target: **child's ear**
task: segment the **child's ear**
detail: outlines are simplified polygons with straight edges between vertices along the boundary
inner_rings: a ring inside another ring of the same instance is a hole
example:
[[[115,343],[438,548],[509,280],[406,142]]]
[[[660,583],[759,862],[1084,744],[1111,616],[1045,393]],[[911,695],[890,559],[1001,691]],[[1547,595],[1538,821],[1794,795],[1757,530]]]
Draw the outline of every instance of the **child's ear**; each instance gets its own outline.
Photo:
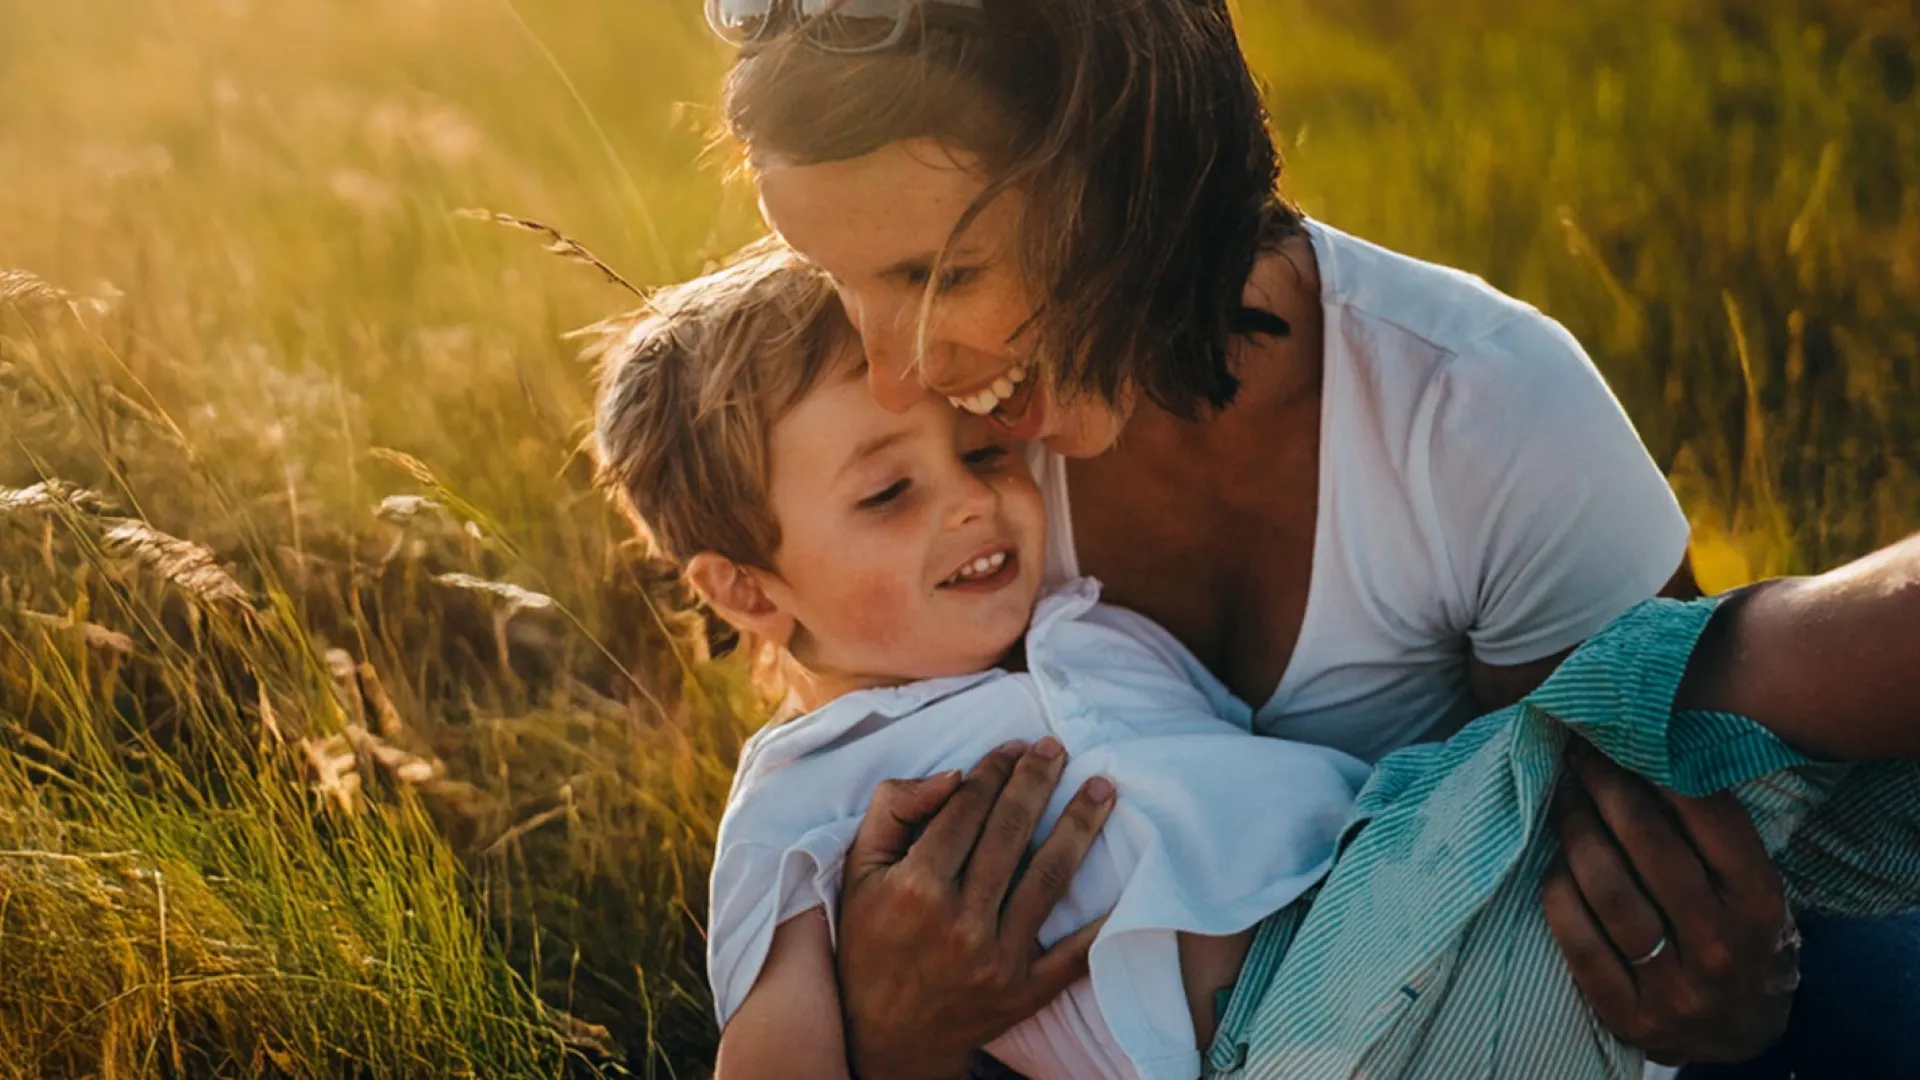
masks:
[[[793,633],[795,619],[769,591],[758,573],[716,553],[703,551],[688,560],[686,572],[689,583],[718,615],[737,630],[784,648]]]

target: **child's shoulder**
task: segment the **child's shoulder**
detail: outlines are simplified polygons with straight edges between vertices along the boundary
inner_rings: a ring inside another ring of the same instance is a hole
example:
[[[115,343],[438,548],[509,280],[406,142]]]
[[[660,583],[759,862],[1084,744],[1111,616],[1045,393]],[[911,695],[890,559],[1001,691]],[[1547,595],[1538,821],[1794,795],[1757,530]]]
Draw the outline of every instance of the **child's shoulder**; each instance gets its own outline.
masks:
[[[971,767],[1000,744],[1013,739],[1034,740],[1049,732],[1043,712],[1027,676],[992,670],[846,694],[809,713],[763,728],[744,744],[723,821],[723,831],[739,841],[753,835],[760,843],[776,843],[837,819],[862,817],[874,789],[885,780],[917,777]]]

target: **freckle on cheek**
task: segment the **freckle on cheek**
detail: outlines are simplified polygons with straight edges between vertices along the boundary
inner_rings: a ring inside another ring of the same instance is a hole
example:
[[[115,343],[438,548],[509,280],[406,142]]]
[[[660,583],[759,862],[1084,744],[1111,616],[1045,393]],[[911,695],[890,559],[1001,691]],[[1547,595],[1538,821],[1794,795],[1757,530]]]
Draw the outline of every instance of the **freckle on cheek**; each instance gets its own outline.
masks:
[[[851,646],[866,650],[899,648],[907,634],[913,598],[896,583],[881,581],[860,582],[843,594],[838,605],[838,621]]]

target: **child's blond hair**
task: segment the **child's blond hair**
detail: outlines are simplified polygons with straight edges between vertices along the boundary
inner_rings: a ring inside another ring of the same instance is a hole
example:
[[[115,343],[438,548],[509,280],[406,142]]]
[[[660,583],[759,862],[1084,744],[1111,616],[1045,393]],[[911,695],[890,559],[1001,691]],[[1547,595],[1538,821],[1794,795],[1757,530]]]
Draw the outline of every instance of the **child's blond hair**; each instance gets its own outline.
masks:
[[[682,566],[693,555],[708,550],[742,565],[769,568],[781,536],[768,502],[770,428],[812,388],[840,351],[856,342],[828,278],[775,239],[750,244],[720,270],[653,293],[639,323],[608,353],[602,368],[594,440],[601,476],[616,490],[625,510],[664,555]]]

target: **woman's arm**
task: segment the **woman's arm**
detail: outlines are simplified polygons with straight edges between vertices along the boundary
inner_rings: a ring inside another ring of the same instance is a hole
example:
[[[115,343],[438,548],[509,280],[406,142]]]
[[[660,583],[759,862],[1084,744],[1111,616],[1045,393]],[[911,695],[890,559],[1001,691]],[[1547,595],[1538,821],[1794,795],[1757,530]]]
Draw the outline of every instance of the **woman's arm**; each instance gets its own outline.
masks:
[[[1803,754],[1831,760],[1863,760],[1920,756],[1920,604],[1920,534],[1828,573],[1813,577],[1766,582],[1728,597],[1702,636],[1679,692],[1676,707],[1734,712],[1766,726]]]
[[[1569,647],[1541,660],[1510,666],[1492,666],[1476,656],[1469,656],[1469,675],[1470,687],[1481,712],[1494,712],[1517,703],[1545,682],[1574,649]],[[1697,599],[1702,595],[1695,578],[1690,556],[1683,556],[1680,566],[1659,593],[1660,597],[1682,600]]]
[[[956,786],[950,778],[891,782],[878,789],[847,858],[840,899],[838,967],[851,1066],[857,1076],[878,1078],[961,1077],[971,1053],[1043,1007],[1085,973],[1087,952],[1101,924],[1096,922],[1042,951],[1037,942],[1039,928],[1062,897],[1113,805],[1113,786],[1098,778],[1082,787],[1030,861],[1026,847],[1066,763],[1060,744],[1047,738],[1031,748],[1009,747],[990,755]]]
[[[1682,560],[1688,528],[1670,489],[1619,405],[1570,335],[1547,319],[1518,319],[1457,360],[1434,388],[1431,461],[1445,548],[1469,621],[1472,689],[1488,708],[1511,704],[1549,674],[1565,652],[1666,583],[1668,595],[1687,595],[1693,584]],[[1783,1032],[1791,998],[1773,977],[1786,901],[1756,832],[1730,796],[1700,801],[1673,800],[1626,772],[1575,766],[1554,817],[1566,860],[1543,884],[1543,908],[1578,985],[1612,1033],[1660,1060],[1734,1061],[1753,1057]],[[1675,947],[1652,969],[1630,966],[1671,927]]]
[[[1754,1056],[1783,1030],[1792,999],[1781,976],[1780,931],[1785,912],[1783,888],[1749,818],[1730,794],[1697,800],[1668,796],[1599,755],[1577,754],[1551,810],[1564,853],[1542,886],[1546,915],[1577,982],[1600,1017],[1616,1035],[1662,1061],[1738,1061]],[[1510,706],[1541,685],[1571,650],[1532,664],[1498,669],[1474,661],[1473,688],[1484,709]],[[1622,949],[1636,957],[1667,935],[1678,940],[1674,962],[1643,970],[1625,962]],[[1677,600],[1700,596],[1689,560],[1684,562],[1659,595]]]
[[[1700,801],[1660,795],[1596,752],[1570,754],[1578,784],[1565,785],[1555,806],[1564,846],[1563,864],[1543,888],[1547,917],[1583,991],[1610,1030],[1662,1060],[1742,1060],[1789,1008],[1795,954],[1781,938],[1787,919],[1778,876],[1739,804],[1726,795]],[[1843,760],[1920,756],[1920,683],[1910,676],[1920,652],[1920,539],[1919,535],[1823,576],[1765,583],[1726,598],[1697,646],[1677,697],[1676,708],[1728,711],[1751,717],[1809,756]],[[1750,1000],[1748,1030],[1707,1022],[1702,1005],[1710,999],[1738,1000]],[[1636,966],[1625,958],[1644,956],[1663,940],[1671,945],[1657,958]],[[1657,1002],[1679,1002],[1673,1013]]]
[[[814,907],[777,927],[770,950],[756,982],[722,1032],[716,1067],[716,1080],[783,1080],[790,1077],[820,1078],[849,1077],[835,976],[831,935],[825,911]]]

